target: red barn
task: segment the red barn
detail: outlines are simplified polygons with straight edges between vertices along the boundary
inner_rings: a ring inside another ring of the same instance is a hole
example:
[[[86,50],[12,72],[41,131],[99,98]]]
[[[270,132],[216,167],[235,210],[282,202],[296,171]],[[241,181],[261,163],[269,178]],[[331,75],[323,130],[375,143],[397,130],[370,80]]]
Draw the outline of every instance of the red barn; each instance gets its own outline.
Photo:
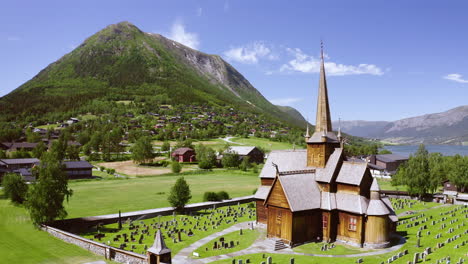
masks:
[[[181,148],[179,148],[173,151],[172,153],[172,157],[173,157],[175,161],[182,162],[194,162],[196,161],[195,156],[195,152],[193,149],[185,147]]]

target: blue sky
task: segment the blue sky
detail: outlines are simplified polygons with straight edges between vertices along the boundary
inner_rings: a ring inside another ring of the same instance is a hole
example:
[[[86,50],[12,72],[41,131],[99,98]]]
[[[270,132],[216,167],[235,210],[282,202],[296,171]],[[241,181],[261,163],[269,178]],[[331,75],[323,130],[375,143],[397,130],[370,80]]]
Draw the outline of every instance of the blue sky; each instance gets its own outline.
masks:
[[[236,0],[162,1],[87,1],[18,1],[3,1],[0,10],[0,82],[0,96],[5,95],[34,76],[42,69],[76,47],[88,37],[108,25],[128,20],[144,31],[162,34],[207,53],[221,55],[237,69],[268,99],[275,103],[294,106],[314,124],[318,74],[318,60],[320,52],[320,39],[324,40],[327,65],[329,94],[333,119],[352,120],[394,120],[427,113],[439,112],[468,103],[468,36],[465,32],[468,25],[468,1],[266,1]]]

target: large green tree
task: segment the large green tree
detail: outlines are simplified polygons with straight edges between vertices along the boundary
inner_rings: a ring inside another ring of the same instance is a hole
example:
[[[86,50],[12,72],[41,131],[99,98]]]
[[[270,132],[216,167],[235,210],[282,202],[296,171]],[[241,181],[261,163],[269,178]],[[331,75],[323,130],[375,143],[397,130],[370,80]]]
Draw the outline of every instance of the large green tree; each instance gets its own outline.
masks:
[[[188,202],[192,197],[190,188],[188,184],[185,180],[184,177],[179,177],[173,187],[171,189],[170,193],[168,197],[168,200],[172,207],[174,207],[179,211],[183,209]]]
[[[406,164],[399,167],[397,174],[393,177],[394,184],[403,184],[407,186],[408,193],[411,195],[417,195],[420,197],[424,194],[435,191],[440,184],[441,183],[431,179],[431,175],[429,159],[429,154],[424,145],[422,143],[418,149],[414,156],[411,156]]]
[[[154,157],[153,150],[152,142],[150,137],[140,137],[135,143],[131,149],[132,154],[132,158],[135,163],[143,163],[149,161]]]
[[[468,185],[468,156],[461,156],[457,154],[457,155],[453,156],[450,161],[450,168],[448,174],[448,179],[454,184],[463,192],[467,191]]]
[[[31,184],[27,195],[27,206],[32,222],[36,225],[56,219],[62,219],[66,217],[67,213],[63,204],[64,200],[69,198],[72,195],[73,191],[68,188],[68,178],[63,169],[63,164],[56,153],[48,152],[43,155],[40,165],[35,167],[35,172],[37,176],[37,181],[33,184]]]
[[[196,158],[198,162],[199,168],[204,169],[209,169],[213,168],[216,164],[216,155],[215,151],[211,148],[203,145],[204,144],[200,144],[195,148],[196,154]]]

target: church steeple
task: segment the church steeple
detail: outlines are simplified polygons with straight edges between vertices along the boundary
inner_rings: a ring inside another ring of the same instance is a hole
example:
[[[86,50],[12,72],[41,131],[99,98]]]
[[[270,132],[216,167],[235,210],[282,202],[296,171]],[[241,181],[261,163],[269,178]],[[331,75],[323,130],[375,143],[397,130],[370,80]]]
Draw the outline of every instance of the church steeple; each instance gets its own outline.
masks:
[[[316,122],[316,131],[321,132],[331,132],[332,130],[331,118],[329,106],[328,97],[327,85],[326,78],[324,62],[323,47],[323,42],[321,42],[321,61],[320,72],[319,87],[317,103]]]
[[[335,149],[340,147],[339,141],[332,129],[332,125],[330,111],[325,70],[324,62],[323,41],[321,44],[321,57],[320,74],[318,96],[317,101],[316,124],[315,130],[310,138],[306,138],[307,144],[307,167],[317,167],[322,168],[326,166],[328,159]]]

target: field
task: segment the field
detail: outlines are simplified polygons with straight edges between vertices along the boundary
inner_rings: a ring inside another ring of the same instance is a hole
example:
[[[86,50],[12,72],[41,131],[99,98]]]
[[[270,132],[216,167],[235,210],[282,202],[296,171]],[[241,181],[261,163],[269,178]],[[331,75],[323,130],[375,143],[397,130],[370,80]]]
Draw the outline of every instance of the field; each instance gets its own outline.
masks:
[[[231,141],[236,143],[240,143],[244,145],[251,146],[255,146],[260,147],[268,151],[275,150],[289,149],[293,149],[293,145],[291,143],[283,142],[278,142],[263,138],[250,137],[248,138],[232,138]],[[298,146],[296,146],[296,148],[301,148]]]
[[[379,184],[381,190],[389,190],[402,191],[406,191],[406,186],[402,185],[398,185],[394,186],[391,184],[391,179],[388,179],[376,178]]]
[[[123,174],[129,176],[149,176],[165,174],[172,172],[170,166],[166,167],[162,167],[144,166],[135,164],[131,159],[127,161],[107,162],[98,163],[95,165],[115,169],[117,173]],[[186,172],[197,168],[197,165],[190,164],[192,165],[183,164],[182,168],[182,172]]]
[[[51,236],[47,233],[34,228],[25,209],[21,207],[16,207],[11,204],[10,201],[4,198],[1,189],[0,192],[0,263],[7,263],[82,263],[100,260],[104,258],[95,255],[77,246],[65,243],[57,238]]]
[[[195,146],[199,144],[202,144],[208,146],[212,148],[216,151],[225,146],[226,142],[224,140],[220,139],[212,139],[210,140],[194,141],[192,144]],[[158,147],[162,146],[163,142],[164,141],[153,141],[153,145],[157,147]],[[177,141],[169,141],[170,144],[173,148],[177,143]]]
[[[74,193],[66,207],[69,214],[69,218],[116,213],[120,210],[123,212],[170,206],[167,200],[170,188],[179,176],[184,176],[187,181],[190,185],[192,196],[190,203],[201,202],[205,191],[219,191],[224,190],[228,192],[231,197],[235,197],[251,195],[258,186],[259,182],[258,175],[250,172],[243,172],[235,170],[217,170],[212,172],[207,172],[196,174],[166,175],[128,179],[124,179],[76,181],[71,181],[69,185]]]

